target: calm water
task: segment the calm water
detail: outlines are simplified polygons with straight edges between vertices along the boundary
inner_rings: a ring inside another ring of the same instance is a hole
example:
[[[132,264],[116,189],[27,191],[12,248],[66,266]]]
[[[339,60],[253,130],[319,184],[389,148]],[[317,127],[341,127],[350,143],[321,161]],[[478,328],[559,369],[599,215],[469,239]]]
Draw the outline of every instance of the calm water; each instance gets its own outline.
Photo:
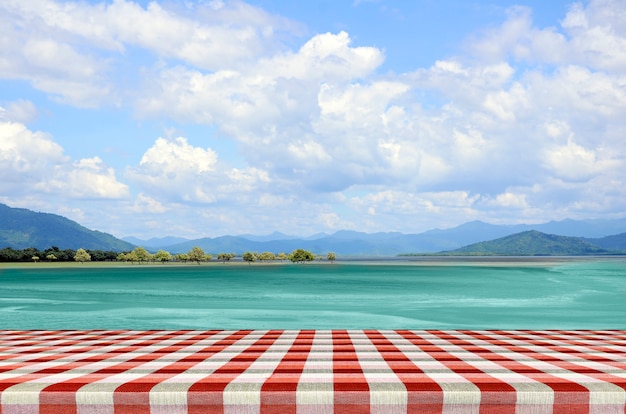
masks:
[[[100,268],[87,264],[64,269],[10,268],[0,269],[0,329],[268,329],[338,328],[485,329],[626,329],[626,262],[623,258],[603,261],[568,261],[554,264],[535,262],[531,264],[510,263],[384,264],[284,265],[143,266]]]

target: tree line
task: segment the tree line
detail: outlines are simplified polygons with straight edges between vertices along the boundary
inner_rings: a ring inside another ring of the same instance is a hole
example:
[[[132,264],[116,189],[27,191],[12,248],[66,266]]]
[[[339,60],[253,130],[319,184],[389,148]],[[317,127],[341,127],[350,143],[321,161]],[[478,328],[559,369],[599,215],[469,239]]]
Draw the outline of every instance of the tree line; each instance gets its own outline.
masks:
[[[119,252],[112,251],[94,250],[77,249],[79,250],[69,249],[62,249],[55,246],[42,250],[33,247],[22,249],[15,249],[8,247],[0,249],[0,262],[37,262],[41,261],[54,262],[65,262],[74,261],[78,251],[82,250],[88,253],[91,261],[115,261]]]
[[[172,254],[162,249],[152,254],[142,247],[137,247],[131,251],[121,252],[84,249],[80,248],[76,250],[70,249],[62,249],[55,246],[42,250],[33,247],[20,250],[9,247],[0,250],[0,262],[68,262],[75,261],[79,262],[96,261],[117,261],[133,263],[161,262],[163,263],[172,261],[179,262],[194,262],[198,263],[211,261],[214,255],[205,253],[200,247],[195,246],[188,253]],[[324,256],[318,255],[303,249],[296,249],[291,254],[283,253],[275,254],[271,252],[246,252],[241,255],[242,260],[250,264],[254,262],[289,261],[296,263],[310,262],[316,260],[323,260]],[[216,259],[225,263],[238,256],[234,253],[218,253]],[[335,253],[329,252],[326,256],[326,260],[333,262],[337,259]]]

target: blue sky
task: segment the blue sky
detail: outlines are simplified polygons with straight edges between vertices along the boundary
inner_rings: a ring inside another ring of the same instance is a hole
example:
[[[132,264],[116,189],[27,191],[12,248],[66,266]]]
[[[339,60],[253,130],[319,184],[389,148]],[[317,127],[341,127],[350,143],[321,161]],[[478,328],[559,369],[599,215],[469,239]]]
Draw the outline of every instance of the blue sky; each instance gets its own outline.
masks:
[[[171,235],[193,238],[230,234],[283,232],[298,235],[341,230],[418,232],[480,220],[495,223],[535,223],[549,220],[622,217],[626,215],[626,6],[619,0],[565,1],[358,0],[344,1],[116,1],[0,0],[0,203],[64,215],[88,227],[116,235],[148,238]]]

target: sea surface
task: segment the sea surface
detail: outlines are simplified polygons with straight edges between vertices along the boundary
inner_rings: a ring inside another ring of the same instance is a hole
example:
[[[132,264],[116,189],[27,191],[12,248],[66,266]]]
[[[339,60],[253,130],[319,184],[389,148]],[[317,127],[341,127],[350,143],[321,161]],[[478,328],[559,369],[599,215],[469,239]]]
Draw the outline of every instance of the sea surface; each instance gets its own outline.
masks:
[[[89,263],[67,267],[45,268],[34,265],[26,268],[0,267],[0,329],[369,329],[626,329],[626,258],[607,259],[491,260],[413,261],[259,265],[223,264],[174,266],[170,265],[146,265],[99,267]]]

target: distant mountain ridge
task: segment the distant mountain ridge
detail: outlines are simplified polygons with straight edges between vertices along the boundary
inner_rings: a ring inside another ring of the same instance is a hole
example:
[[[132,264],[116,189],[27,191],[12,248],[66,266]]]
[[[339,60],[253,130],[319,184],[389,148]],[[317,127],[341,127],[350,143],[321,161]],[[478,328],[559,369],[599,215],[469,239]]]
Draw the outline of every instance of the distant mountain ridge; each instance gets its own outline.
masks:
[[[535,230],[529,230],[493,240],[476,243],[457,249],[442,253],[456,255],[460,254],[465,255],[496,255],[519,256],[536,256],[540,255],[553,256],[574,256],[608,254],[609,250],[599,247],[580,237],[563,236],[543,233]]]
[[[74,249],[83,248],[92,250],[115,251],[131,250],[134,246],[109,234],[85,228],[77,223],[62,216],[48,213],[35,212],[27,209],[14,208],[0,203],[0,248],[9,247],[16,249],[22,249],[33,247],[41,250],[55,246],[64,249]]]
[[[610,251],[626,251],[626,232],[620,234],[612,235],[601,238],[596,238],[584,239],[588,242],[602,248],[606,249]]]
[[[198,246],[209,252],[237,252],[254,251],[289,252],[300,247],[318,253],[332,251],[341,255],[357,255],[390,256],[411,253],[433,253],[458,249],[464,246],[525,232],[538,230],[527,230],[528,225],[501,226],[475,221],[447,230],[431,230],[420,234],[384,233],[364,233],[353,231],[339,231],[331,235],[313,239],[292,238],[283,238],[279,240],[268,240],[263,238],[252,240],[239,236],[224,236],[213,238],[204,238],[170,246],[162,246],[167,250],[175,253],[188,251],[194,246]],[[614,229],[624,229],[624,235],[612,235],[601,238],[562,236],[585,241],[601,250],[626,251],[626,220],[617,220],[610,227]],[[569,221],[572,226],[569,230],[583,235],[588,234],[594,235],[603,233],[590,224]],[[562,225],[558,222],[552,222],[536,226],[540,228],[558,228]]]
[[[626,218],[606,220],[566,220],[533,225],[498,225],[474,221],[449,229],[435,229],[417,234],[407,234],[396,232],[364,233],[356,231],[342,230],[332,234],[319,233],[308,237],[292,236],[277,232],[262,236],[250,235],[210,237],[191,240],[178,237],[165,237],[146,240],[130,237],[120,240],[108,234],[88,229],[64,217],[47,213],[38,213],[25,209],[12,208],[0,203],[0,248],[11,247],[18,249],[33,247],[44,249],[54,246],[75,249],[80,248],[119,251],[129,251],[140,245],[151,251],[162,249],[174,253],[184,253],[197,246],[209,253],[216,254],[222,252],[241,254],[247,251],[287,253],[299,248],[306,249],[318,254],[324,254],[331,251],[343,256],[391,256],[414,253],[424,254],[455,250],[471,244],[488,241],[531,230],[571,237],[578,237],[599,248],[611,251],[626,251]]]

